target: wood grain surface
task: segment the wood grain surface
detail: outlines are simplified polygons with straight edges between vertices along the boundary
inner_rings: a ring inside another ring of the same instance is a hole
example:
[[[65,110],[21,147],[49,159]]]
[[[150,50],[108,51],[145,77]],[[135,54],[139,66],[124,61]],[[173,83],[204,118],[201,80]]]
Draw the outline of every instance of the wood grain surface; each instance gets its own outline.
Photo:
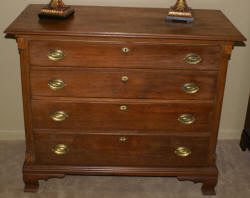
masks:
[[[177,131],[181,133],[194,132],[207,132],[211,129],[212,123],[211,124],[213,109],[213,104],[209,103],[208,104],[191,102],[184,104],[180,103],[162,102],[164,103],[142,102],[135,102],[131,101],[115,102],[117,101],[109,102],[101,101],[97,102],[89,101],[58,101],[32,100],[33,122],[33,129],[73,129],[98,130],[107,131],[123,130],[162,131]],[[183,124],[178,121],[179,116],[183,114],[192,114],[196,119],[194,123],[189,125]],[[68,118],[61,122],[55,122],[50,117],[55,111],[63,111],[68,114]],[[123,111],[119,110],[121,106],[126,106],[127,110]]]
[[[217,72],[215,71],[184,71],[172,70],[168,71],[164,70],[150,70],[108,69],[86,69],[76,70],[60,68],[49,68],[43,69],[39,68],[33,69],[31,75],[31,91],[33,96],[71,97],[94,98],[111,98],[158,99],[171,99],[176,100],[180,99],[200,100],[198,99],[212,100],[214,99],[216,86]],[[64,88],[55,91],[48,87],[48,82],[54,79],[60,79],[64,81],[66,85]],[[199,92],[192,94],[186,93],[182,90],[185,83],[195,83],[199,88]],[[123,83],[122,79],[124,76],[128,77],[128,81]]]
[[[121,68],[151,68],[174,69],[184,69],[213,70],[217,70],[219,66],[220,55],[221,47],[218,45],[191,45],[193,44],[185,45],[181,44],[177,45],[161,45],[160,43],[156,44],[144,44],[121,42],[90,42],[68,41],[55,41],[51,40],[47,41],[38,41],[30,41],[30,61],[31,65],[46,66],[72,66],[91,67],[108,68],[112,67]],[[59,49],[64,52],[65,56],[62,60],[56,61],[51,61],[47,56],[48,52],[53,49]],[[192,65],[185,62],[184,59],[189,53],[194,53],[200,56],[202,60],[200,63]],[[131,50],[126,54],[124,54],[120,51],[125,47]]]
[[[179,136],[181,137],[170,135],[129,135],[89,134],[61,133],[53,134],[55,133],[36,133],[35,135],[37,162],[38,164],[49,165],[71,165],[94,166],[108,166],[111,164],[114,166],[167,166],[185,167],[190,166],[194,167],[206,165],[208,158],[208,149],[206,146],[206,142],[208,141],[208,137],[204,136]],[[51,149],[58,144],[66,144],[69,148],[69,152],[64,155],[56,155]],[[180,146],[188,147],[192,152],[190,156],[182,157],[177,156],[174,152]],[[119,137],[127,137],[127,142],[120,142]]]
[[[29,5],[17,19],[17,20],[8,27],[5,32],[10,34],[21,35],[49,35],[82,36],[86,36],[125,37],[163,38],[186,39],[212,40],[233,41],[244,41],[245,37],[240,33],[224,15],[220,10],[192,10],[196,22],[189,24],[167,22],[165,19],[169,9],[161,8],[136,8],[114,7],[80,6],[71,6],[76,10],[76,14],[66,20],[58,20],[54,19],[48,20],[39,20],[38,14],[44,5]]]
[[[39,186],[38,180],[56,177],[60,178],[67,174],[84,174],[158,176],[177,176],[179,180],[189,180],[202,183],[202,193],[208,195],[215,194],[214,189],[217,183],[218,173],[215,154],[228,62],[234,44],[247,40],[219,10],[193,10],[195,21],[191,24],[167,22],[165,19],[168,9],[156,8],[135,8],[84,6],[72,6],[77,13],[66,20],[46,19],[39,20],[38,14],[44,5],[29,5],[13,23],[6,29],[7,37],[17,37],[21,60],[22,87],[26,136],[26,152],[23,170],[23,179],[25,183],[25,191],[36,192]],[[66,85],[62,90],[52,91],[48,86],[48,82],[56,77],[65,81]],[[48,58],[48,51],[58,48],[64,52],[64,59],[54,62]],[[200,63],[192,65],[185,63],[184,58],[189,53],[196,53],[203,59]],[[199,91],[194,94],[185,94],[182,88],[184,84],[191,82],[199,85]],[[190,148],[192,152],[189,157],[179,157],[174,154],[175,149],[182,146]],[[56,155],[51,149],[58,144],[66,144],[70,151],[64,155]],[[177,120],[183,114],[192,114],[196,120],[189,126]],[[50,118],[55,111],[64,111],[68,116],[64,121],[56,122]],[[125,54],[121,52],[124,47],[129,48],[129,52]],[[121,82],[124,76],[128,77],[128,82]],[[124,142],[119,141],[121,137],[127,138]],[[122,105],[127,108],[121,110]]]

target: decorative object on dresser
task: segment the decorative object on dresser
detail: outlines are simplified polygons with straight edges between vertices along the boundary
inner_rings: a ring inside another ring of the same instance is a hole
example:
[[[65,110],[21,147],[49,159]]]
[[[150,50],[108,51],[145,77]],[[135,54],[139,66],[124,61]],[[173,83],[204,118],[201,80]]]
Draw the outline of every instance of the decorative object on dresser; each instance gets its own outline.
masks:
[[[215,151],[228,61],[233,45],[246,39],[219,10],[193,10],[197,21],[192,26],[174,27],[165,21],[166,9],[81,6],[73,6],[78,14],[71,20],[58,21],[44,20],[41,26],[36,17],[43,5],[30,5],[23,12],[8,28],[5,32],[17,39],[20,53],[25,124],[26,128],[26,156],[23,169],[23,179],[25,183],[25,191],[37,191],[40,179],[46,179],[54,177],[63,177],[68,174],[97,175],[163,176],[176,176],[180,180],[190,180],[203,183],[202,190],[204,194],[214,194],[218,176]]]
[[[166,19],[170,21],[178,21],[193,22],[194,20],[192,13],[191,8],[187,6],[186,0],[177,0],[177,1],[174,6],[173,6],[170,8],[167,16]]]
[[[75,11],[70,6],[66,6],[63,2],[62,0],[51,0],[49,4],[41,9],[40,13],[37,15],[41,18],[52,18],[65,19],[71,15],[74,14]]]
[[[246,117],[244,128],[242,132],[240,144],[241,149],[244,151],[246,151],[247,148],[250,152],[250,96],[249,94],[249,99],[247,112]]]

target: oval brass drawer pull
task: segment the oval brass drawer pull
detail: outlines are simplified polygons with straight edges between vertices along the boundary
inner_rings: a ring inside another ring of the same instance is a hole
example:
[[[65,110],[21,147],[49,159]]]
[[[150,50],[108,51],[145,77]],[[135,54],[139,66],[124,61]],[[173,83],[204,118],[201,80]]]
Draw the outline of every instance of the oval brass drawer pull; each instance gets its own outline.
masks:
[[[65,119],[69,117],[68,114],[63,111],[57,111],[55,112],[51,115],[50,116],[52,119],[53,120],[57,122],[60,122],[65,120]]]
[[[120,137],[119,140],[121,142],[126,142],[127,140],[127,138],[125,137]]]
[[[69,147],[67,145],[63,144],[58,144],[52,148],[52,150],[55,154],[59,155],[63,155],[68,153],[69,151]]]
[[[199,90],[199,86],[194,83],[187,83],[183,85],[183,90],[185,93],[192,94],[197,93]]]
[[[190,155],[191,154],[191,150],[189,148],[185,147],[179,147],[175,150],[175,154],[180,157],[186,157]]]
[[[124,106],[120,106],[120,110],[122,111],[126,111],[127,110],[127,106],[123,105]]]
[[[64,81],[60,79],[53,79],[49,81],[48,84],[49,88],[55,91],[58,90],[59,90],[65,87],[66,85]]]
[[[129,78],[127,76],[123,76],[122,78],[122,82],[126,83],[127,82]]]
[[[53,49],[49,51],[47,55],[50,60],[54,61],[58,61],[63,59],[65,55],[63,51],[59,49]]]
[[[195,117],[193,115],[189,114],[182,114],[181,117],[180,115],[178,119],[180,123],[181,122],[183,124],[188,124],[186,125],[191,124],[195,122]]]
[[[121,52],[124,54],[128,54],[130,52],[130,48],[126,47],[122,48]]]
[[[197,64],[201,62],[202,60],[202,59],[199,55],[194,53],[189,53],[191,54],[187,54],[184,59],[184,61],[188,64]]]

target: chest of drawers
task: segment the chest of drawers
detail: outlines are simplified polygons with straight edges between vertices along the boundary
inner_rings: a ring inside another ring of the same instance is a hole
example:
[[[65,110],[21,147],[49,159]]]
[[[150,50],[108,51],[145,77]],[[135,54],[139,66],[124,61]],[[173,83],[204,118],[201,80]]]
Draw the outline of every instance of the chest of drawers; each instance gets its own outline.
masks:
[[[97,175],[176,176],[181,180],[190,180],[203,183],[202,190],[204,194],[214,194],[218,175],[215,152],[228,59],[234,43],[246,40],[225,17],[220,11],[206,10],[194,10],[196,21],[192,24],[183,24],[164,21],[167,9],[135,8],[95,7],[75,6],[76,14],[67,20],[39,19],[36,17],[43,5],[30,5],[23,12],[6,30],[7,34],[17,39],[21,60],[22,85],[26,136],[26,156],[23,169],[23,176],[26,191],[35,192],[38,188],[38,180],[64,176],[68,174]]]

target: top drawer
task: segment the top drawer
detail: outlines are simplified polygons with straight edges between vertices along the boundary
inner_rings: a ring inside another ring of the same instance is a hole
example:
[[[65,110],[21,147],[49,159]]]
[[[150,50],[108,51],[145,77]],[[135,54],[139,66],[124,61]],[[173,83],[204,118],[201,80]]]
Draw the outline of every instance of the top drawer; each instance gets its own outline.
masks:
[[[125,68],[145,68],[180,69],[218,70],[220,55],[220,46],[212,45],[191,45],[149,44],[129,43],[113,42],[115,43],[101,42],[92,42],[70,41],[35,41],[30,41],[30,61],[32,65],[43,66],[71,66],[94,67],[101,67],[106,68],[110,67]]]

